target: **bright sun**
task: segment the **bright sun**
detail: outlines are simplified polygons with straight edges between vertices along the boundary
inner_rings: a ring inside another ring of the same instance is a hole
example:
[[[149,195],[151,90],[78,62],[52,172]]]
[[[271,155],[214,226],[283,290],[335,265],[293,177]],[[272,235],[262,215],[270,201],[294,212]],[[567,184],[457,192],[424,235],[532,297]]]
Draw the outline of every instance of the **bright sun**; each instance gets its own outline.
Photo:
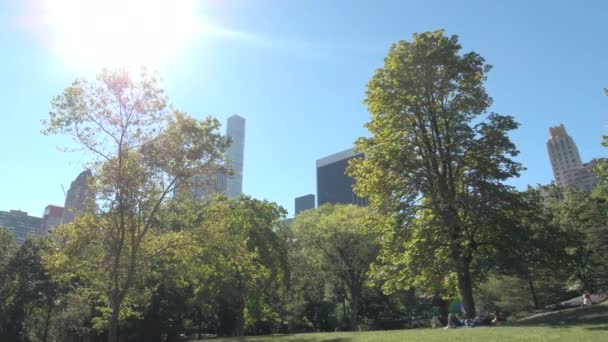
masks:
[[[202,29],[202,22],[197,16],[196,2],[193,0],[45,0],[46,19],[50,27],[54,47],[62,60],[72,67],[95,66],[127,66],[140,65],[157,66],[170,60]]]

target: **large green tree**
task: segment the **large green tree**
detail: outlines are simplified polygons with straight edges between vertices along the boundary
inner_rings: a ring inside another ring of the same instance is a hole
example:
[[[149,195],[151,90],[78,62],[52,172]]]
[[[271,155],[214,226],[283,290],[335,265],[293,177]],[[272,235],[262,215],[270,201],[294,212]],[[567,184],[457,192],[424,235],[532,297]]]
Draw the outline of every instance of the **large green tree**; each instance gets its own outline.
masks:
[[[179,245],[184,237],[177,232],[164,233],[157,230],[163,207],[174,190],[194,176],[216,172],[223,164],[223,152],[227,144],[226,139],[218,133],[219,122],[212,118],[197,120],[179,111],[167,108],[167,98],[159,84],[159,76],[143,69],[139,72],[127,69],[103,70],[95,80],[78,79],[61,94],[53,99],[51,111],[44,134],[66,134],[74,138],[76,144],[91,155],[94,176],[91,185],[96,195],[94,203],[90,203],[88,214],[73,224],[58,230],[58,254],[51,263],[58,269],[73,270],[76,265],[82,267],[93,285],[99,288],[104,295],[110,308],[108,323],[108,341],[118,341],[118,326],[122,306],[149,260],[170,247]]]
[[[559,226],[559,234],[566,240],[565,251],[568,256],[562,260],[561,268],[570,270],[571,276],[567,285],[574,290],[579,291],[585,290],[594,291],[598,289],[599,284],[598,273],[603,267],[604,261],[596,259],[601,253],[601,246],[606,229],[606,215],[608,211],[608,207],[605,201],[594,197],[589,193],[569,188],[552,187],[545,202],[553,225]]]
[[[285,241],[278,233],[279,221],[286,215],[286,211],[276,203],[244,196],[231,199],[219,196],[204,204],[199,214],[194,216],[203,229],[198,230],[199,234],[193,238],[203,246],[193,257],[204,262],[204,267],[198,271],[202,281],[196,291],[210,294],[208,301],[214,301],[214,315],[220,319],[219,332],[236,336],[243,336],[247,328],[255,334],[257,323],[277,321],[279,317],[278,307],[272,305],[276,300],[278,286],[288,280],[287,251]]]
[[[547,198],[543,199],[539,190],[530,188],[520,194],[520,200],[517,206],[512,208],[509,217],[512,227],[508,244],[497,244],[496,255],[490,255],[488,261],[494,265],[494,270],[499,273],[517,276],[527,287],[535,309],[540,309],[543,304],[552,304],[561,299],[566,293],[564,285],[574,272],[572,256],[568,253],[568,249],[572,244],[574,235],[560,226],[555,220],[551,197],[558,189],[553,186],[547,186],[542,189],[546,194]]]
[[[43,266],[42,255],[46,253],[48,245],[46,240],[40,238],[28,237],[17,249],[15,243],[5,229],[0,229],[0,302],[0,339],[14,341],[48,341],[52,338],[50,332],[52,315],[57,294],[57,287]]]
[[[366,226],[369,219],[369,209],[350,205],[325,205],[313,210],[309,210],[299,214],[295,219],[293,225],[293,234],[297,245],[293,247],[300,250],[305,257],[305,262],[315,266],[322,272],[319,276],[325,279],[335,278],[338,284],[347,294],[349,305],[348,325],[352,329],[356,328],[358,319],[360,304],[362,298],[364,287],[369,278],[370,265],[375,260],[377,253],[375,242],[376,234]]]
[[[522,167],[510,158],[518,153],[507,134],[518,125],[512,117],[486,112],[493,101],[486,92],[484,85],[486,74],[491,68],[479,54],[472,52],[461,54],[457,36],[447,36],[440,30],[414,35],[412,41],[400,41],[392,45],[382,67],[377,70],[367,86],[365,101],[371,114],[371,121],[365,125],[373,136],[357,140],[356,149],[365,154],[366,158],[354,161],[350,172],[356,178],[356,190],[360,196],[368,196],[374,209],[391,217],[394,229],[405,230],[415,224],[439,247],[422,254],[413,252],[414,257],[437,255],[445,261],[441,271],[455,275],[458,292],[468,318],[475,315],[472,268],[478,248],[484,244],[483,239],[497,229],[506,229],[496,217],[502,206],[513,201],[513,190],[503,182],[518,174]],[[422,268],[409,274],[416,276],[430,273],[421,260],[416,261]],[[409,248],[418,249],[427,247],[412,243]],[[412,236],[403,233],[403,238],[411,240]]]

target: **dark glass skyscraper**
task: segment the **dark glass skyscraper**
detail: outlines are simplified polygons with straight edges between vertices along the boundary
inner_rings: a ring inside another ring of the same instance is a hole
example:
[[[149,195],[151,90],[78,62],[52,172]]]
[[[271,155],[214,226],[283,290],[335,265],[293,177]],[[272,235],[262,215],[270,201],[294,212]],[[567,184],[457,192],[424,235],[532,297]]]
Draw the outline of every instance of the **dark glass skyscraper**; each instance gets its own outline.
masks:
[[[353,149],[349,149],[323,158],[316,161],[317,173],[317,200],[318,206],[328,203],[335,204],[353,204],[361,206],[368,206],[368,199],[359,197],[353,192],[354,179],[346,174],[349,160],[356,158],[362,158],[363,154],[358,154],[354,153]]]
[[[315,207],[315,196],[311,194],[295,198],[295,215],[296,215],[303,211],[316,208]]]

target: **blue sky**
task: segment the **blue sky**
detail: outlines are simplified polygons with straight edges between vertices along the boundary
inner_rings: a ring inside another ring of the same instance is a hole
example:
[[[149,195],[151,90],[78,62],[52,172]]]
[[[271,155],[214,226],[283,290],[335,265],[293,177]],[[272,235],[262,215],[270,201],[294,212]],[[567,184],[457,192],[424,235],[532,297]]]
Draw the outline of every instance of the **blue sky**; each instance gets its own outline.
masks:
[[[494,67],[486,84],[488,92],[494,99],[493,111],[514,116],[522,127],[511,135],[521,152],[519,159],[528,170],[512,182],[516,187],[551,182],[552,175],[545,145],[549,126],[563,123],[578,145],[583,161],[606,155],[607,151],[600,146],[600,135],[608,133],[608,99],[601,90],[608,86],[607,1],[513,1],[299,0],[209,0],[200,2],[200,11],[211,24],[236,34],[197,36],[158,67],[173,105],[197,117],[214,115],[224,122],[229,115],[238,114],[247,119],[244,170],[244,193],[278,202],[293,213],[293,197],[316,192],[315,160],[350,147],[357,137],[367,134],[363,127],[369,116],[362,102],[366,84],[376,68],[380,67],[390,44],[401,39],[410,40],[412,33],[445,28],[448,34],[459,34],[464,51],[477,51]],[[83,154],[61,152],[56,147],[69,144],[68,138],[41,136],[41,120],[48,115],[50,99],[61,92],[76,77],[95,74],[93,68],[72,68],[51,48],[40,39],[41,32],[22,22],[32,7],[16,1],[0,0],[0,145],[2,149],[0,169],[0,210],[20,209],[39,216],[47,204],[64,204],[62,185],[67,189],[87,158]]]

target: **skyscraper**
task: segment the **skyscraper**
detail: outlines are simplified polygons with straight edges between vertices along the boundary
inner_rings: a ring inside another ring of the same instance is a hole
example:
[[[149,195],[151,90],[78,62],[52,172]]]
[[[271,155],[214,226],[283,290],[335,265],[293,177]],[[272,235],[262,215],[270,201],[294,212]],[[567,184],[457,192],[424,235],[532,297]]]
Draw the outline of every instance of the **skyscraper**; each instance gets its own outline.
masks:
[[[295,215],[297,215],[301,212],[307,210],[315,208],[315,195],[311,194],[307,195],[295,198]]]
[[[92,172],[89,170],[85,170],[79,174],[75,180],[71,184],[66,196],[61,222],[61,224],[66,224],[70,222],[79,214],[85,211],[87,205],[91,204],[90,201],[94,200],[94,195],[91,190],[89,183],[89,181],[92,176]]]
[[[555,182],[559,186],[564,187],[568,186],[580,190],[587,191],[591,191],[597,182],[596,178],[592,171],[593,168],[596,163],[595,159],[588,163],[583,164],[577,146],[572,137],[568,135],[563,124],[559,126],[549,127],[550,137],[547,143],[547,148],[552,166]]]
[[[227,125],[226,136],[231,139],[231,143],[226,152],[228,158],[234,175],[229,175],[226,180],[226,190],[225,192],[228,198],[233,198],[242,194],[243,171],[244,151],[245,129],[245,119],[237,115],[234,115],[228,118]]]
[[[245,119],[237,115],[234,115],[228,118],[226,128],[226,137],[230,138],[231,142],[230,146],[226,149],[226,157],[233,174],[232,176],[223,172],[218,172],[211,174],[198,175],[193,177],[187,182],[187,186],[176,190],[174,196],[179,191],[186,191],[186,193],[196,199],[203,199],[213,194],[221,193],[225,194],[228,198],[233,198],[242,194],[243,163],[244,157]]]
[[[349,160],[356,158],[363,158],[363,154],[359,153],[355,153],[353,149],[349,149],[323,158],[316,161],[317,175],[317,198],[318,206],[328,203],[337,204],[353,204],[361,206],[368,206],[368,199],[359,197],[353,192],[354,179],[346,174]]]

